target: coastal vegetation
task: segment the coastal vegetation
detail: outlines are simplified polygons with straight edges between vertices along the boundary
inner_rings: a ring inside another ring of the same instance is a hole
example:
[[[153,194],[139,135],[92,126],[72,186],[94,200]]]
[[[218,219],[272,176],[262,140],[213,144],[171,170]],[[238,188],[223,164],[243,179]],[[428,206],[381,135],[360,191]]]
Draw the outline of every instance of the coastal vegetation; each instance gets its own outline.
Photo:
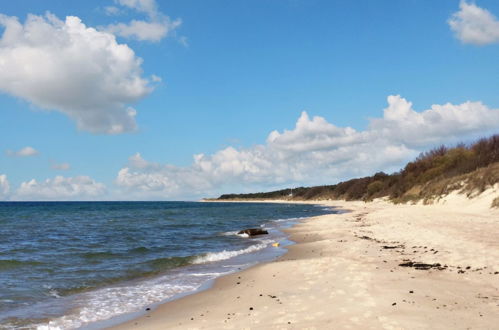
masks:
[[[353,179],[336,184],[310,187],[289,188],[275,191],[244,194],[225,194],[220,196],[218,200],[253,199],[322,200],[327,199],[362,200],[367,201],[383,197],[388,198],[396,203],[422,200],[426,203],[453,191],[458,191],[470,197],[481,193],[490,187],[499,182],[499,134],[487,138],[483,138],[471,144],[462,143],[452,147],[441,146],[426,152],[421,153],[414,161],[410,162],[401,170],[392,174],[388,174],[381,172],[366,177]],[[499,197],[494,201],[493,206],[499,207]]]

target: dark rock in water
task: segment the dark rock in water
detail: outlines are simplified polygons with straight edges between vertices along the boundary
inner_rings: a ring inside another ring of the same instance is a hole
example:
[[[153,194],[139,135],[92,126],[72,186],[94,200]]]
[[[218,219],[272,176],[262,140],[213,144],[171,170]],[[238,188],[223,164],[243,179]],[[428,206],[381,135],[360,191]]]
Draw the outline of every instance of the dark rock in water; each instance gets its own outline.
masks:
[[[242,230],[238,232],[239,236],[241,234],[246,234],[249,236],[254,236],[259,235],[268,234],[268,231],[258,228],[252,228],[248,229]]]

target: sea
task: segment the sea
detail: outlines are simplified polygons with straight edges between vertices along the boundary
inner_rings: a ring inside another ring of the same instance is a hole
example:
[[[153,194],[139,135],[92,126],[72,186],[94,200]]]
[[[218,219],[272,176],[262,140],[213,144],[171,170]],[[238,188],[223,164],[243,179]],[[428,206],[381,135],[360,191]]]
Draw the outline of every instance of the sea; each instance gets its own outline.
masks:
[[[101,329],[141,315],[148,308],[154,308],[159,304],[209,287],[217,277],[236,272],[261,262],[272,260],[285,253],[287,246],[292,243],[282,230],[305,218],[338,212],[332,208],[318,205],[300,204],[254,203],[155,202],[0,202],[0,329]],[[270,234],[252,237],[236,234],[245,228],[265,228]],[[279,248],[272,244],[279,243]]]

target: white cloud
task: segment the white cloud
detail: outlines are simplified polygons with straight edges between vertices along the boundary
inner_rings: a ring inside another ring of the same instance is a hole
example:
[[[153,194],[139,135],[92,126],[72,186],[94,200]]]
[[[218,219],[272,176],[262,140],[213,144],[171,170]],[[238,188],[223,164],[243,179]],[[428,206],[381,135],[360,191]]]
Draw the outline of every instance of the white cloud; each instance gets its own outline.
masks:
[[[100,199],[106,192],[106,188],[104,184],[98,182],[87,176],[65,177],[61,176],[57,176],[52,179],[46,179],[45,181],[39,182],[34,179],[26,182],[22,182],[12,199],[19,200],[89,200]]]
[[[104,6],[104,11],[106,14],[107,15],[111,16],[118,15],[122,12],[121,11],[118,7],[112,6],[106,6],[105,8]]]
[[[375,119],[371,121],[370,129],[371,133],[384,138],[401,143],[411,148],[418,147],[422,147],[433,144],[453,140],[473,134],[478,134],[486,132],[499,127],[499,109],[491,109],[480,102],[467,102],[457,105],[449,103],[442,105],[432,105],[430,109],[421,112],[417,112],[412,109],[412,103],[399,96],[388,96],[389,107],[384,110],[384,115],[383,119]]]
[[[151,74],[151,81],[155,82],[157,83],[162,82],[162,78],[153,74],[152,76]]]
[[[27,146],[17,151],[13,151],[9,150],[6,151],[7,155],[15,157],[28,157],[38,155],[39,153],[37,150],[29,146]]]
[[[451,28],[461,42],[478,45],[484,45],[499,42],[499,20],[491,13],[487,10],[477,6],[476,4],[465,1],[460,1],[460,10],[452,15],[452,17],[447,21]]]
[[[1,174],[0,177],[0,200],[4,200],[7,199],[8,196],[10,191],[10,187],[9,182],[6,175],[5,174]]]
[[[454,142],[467,137],[488,132],[499,127],[499,109],[491,109],[479,102],[468,102],[458,105],[449,104],[441,105],[433,105],[430,109],[420,112],[413,111],[411,103],[399,96],[389,96],[387,107],[382,118],[372,119],[366,130],[358,131],[349,127],[337,127],[321,117],[310,118],[305,111],[301,114],[294,129],[281,132],[275,131],[270,133],[265,144],[239,149],[228,147],[210,155],[201,154],[195,155],[192,166],[184,167],[154,163],[143,159],[139,153],[130,157],[128,165],[120,170],[116,179],[116,184],[135,196],[146,198],[170,198],[178,196],[203,196],[228,191],[247,191],[293,185],[330,184],[357,176],[371,175],[380,170],[391,171],[397,170],[406,162],[428,147],[438,143]]]
[[[147,14],[152,17],[156,16],[158,12],[157,5],[155,0],[115,0],[115,3],[135,10],[139,12],[142,12]]]
[[[61,170],[66,171],[64,170],[69,170],[71,167],[69,163],[52,163],[51,166],[52,169],[57,170]]]
[[[41,108],[58,111],[68,116],[76,122],[79,129],[95,133],[117,134],[132,131],[136,128],[135,116],[137,112],[129,106],[149,94],[152,90],[148,80],[141,77],[142,72],[141,67],[142,62],[127,45],[117,43],[115,36],[107,32],[102,32],[87,26],[77,17],[69,16],[63,22],[49,12],[45,17],[29,14],[24,24],[20,23],[16,17],[0,15],[0,23],[5,29],[0,42],[0,90],[28,101]]]
[[[111,24],[106,27],[106,30],[116,35],[127,38],[136,39],[142,41],[158,42],[179,27],[183,22],[179,19],[173,20],[159,11],[155,0],[115,0],[115,3],[142,13],[146,14],[148,20],[133,20],[128,23],[121,23]]]
[[[190,168],[185,168],[149,162],[143,159],[139,153],[129,157],[129,162],[128,166],[120,170],[116,179],[115,183],[123,189],[122,195],[128,196],[132,199],[164,199],[183,195],[188,196],[199,195],[211,188],[211,184],[206,177]]]
[[[172,31],[182,24],[180,20],[171,21],[169,18],[165,17],[164,19],[157,21],[151,21],[133,20],[128,23],[122,23],[112,24],[107,27],[107,31],[119,36],[127,38],[136,39],[142,41],[148,41],[157,42],[165,37]]]

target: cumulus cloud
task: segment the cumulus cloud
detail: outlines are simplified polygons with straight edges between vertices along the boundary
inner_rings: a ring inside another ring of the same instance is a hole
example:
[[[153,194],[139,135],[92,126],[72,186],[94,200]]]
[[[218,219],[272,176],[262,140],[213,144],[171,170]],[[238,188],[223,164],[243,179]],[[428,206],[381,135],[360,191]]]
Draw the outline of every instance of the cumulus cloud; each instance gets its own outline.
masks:
[[[22,182],[12,199],[21,200],[92,200],[101,198],[106,192],[106,188],[104,184],[98,182],[87,176],[65,177],[61,176],[57,176],[52,179],[47,179],[44,181],[39,182],[34,179],[26,182]]]
[[[159,11],[155,0],[115,0],[116,4],[123,6],[141,13],[145,14],[147,18],[146,20],[133,20],[128,23],[121,23],[111,24],[106,27],[106,30],[116,35],[126,38],[136,39],[142,41],[158,42],[159,41],[167,36],[181,25],[182,21],[178,19],[173,20]],[[116,11],[117,7],[113,7],[113,11]]]
[[[161,164],[147,161],[143,159],[139,152],[129,158],[129,162],[128,166],[121,169],[118,173],[115,183],[125,191],[121,193],[133,199],[146,199],[155,198],[162,199],[186,195],[192,196],[201,194],[211,188],[212,184],[207,177],[189,167],[184,168],[166,164]]]
[[[77,123],[79,129],[95,133],[118,134],[135,130],[136,126],[135,116],[137,112],[129,106],[147,95],[152,91],[149,80],[142,77],[141,61],[127,45],[117,43],[114,35],[88,27],[77,17],[69,16],[63,21],[49,13],[44,16],[29,15],[23,25],[16,17],[0,15],[0,25],[5,28],[0,41],[0,90],[11,95],[26,100],[43,109],[58,111],[68,116]]]
[[[468,102],[457,105],[450,104],[434,105],[429,109],[419,112],[414,110],[411,103],[397,95],[387,97],[388,107],[384,110],[383,117],[371,119],[368,129],[359,131],[349,127],[339,127],[318,116],[311,118],[306,112],[302,112],[293,130],[272,131],[264,144],[238,149],[229,146],[210,155],[202,154],[194,155],[193,165],[186,167],[179,167],[168,164],[161,164],[147,161],[138,153],[130,157],[128,164],[119,171],[116,180],[117,185],[136,196],[167,198],[178,196],[196,196],[217,193],[229,190],[245,191],[265,187],[273,188],[287,185],[332,183],[358,176],[369,175],[381,170],[390,171],[397,170],[406,162],[428,147],[439,143],[454,142],[461,139],[490,131],[499,127],[499,110],[490,108],[479,102]]]
[[[10,192],[10,187],[9,182],[6,175],[5,174],[1,174],[0,177],[0,200],[5,200],[8,196]]]
[[[416,112],[412,107],[412,103],[399,96],[388,96],[389,107],[384,110],[384,117],[381,119],[375,119],[371,121],[370,130],[372,135],[380,136],[391,141],[395,141],[412,148],[422,147],[436,143],[440,143],[466,136],[472,134],[482,133],[499,128],[499,110],[490,108],[480,102],[467,102],[457,105],[449,103],[441,105],[432,105],[430,109],[420,112]]]
[[[478,45],[484,45],[499,42],[499,20],[491,13],[487,10],[467,1],[460,1],[460,10],[452,15],[452,17],[447,21],[451,28],[454,32],[456,36],[461,42]]]
[[[32,147],[28,146],[16,151],[8,150],[6,151],[7,155],[14,157],[27,157],[34,156],[39,154],[39,152],[35,149]]]

